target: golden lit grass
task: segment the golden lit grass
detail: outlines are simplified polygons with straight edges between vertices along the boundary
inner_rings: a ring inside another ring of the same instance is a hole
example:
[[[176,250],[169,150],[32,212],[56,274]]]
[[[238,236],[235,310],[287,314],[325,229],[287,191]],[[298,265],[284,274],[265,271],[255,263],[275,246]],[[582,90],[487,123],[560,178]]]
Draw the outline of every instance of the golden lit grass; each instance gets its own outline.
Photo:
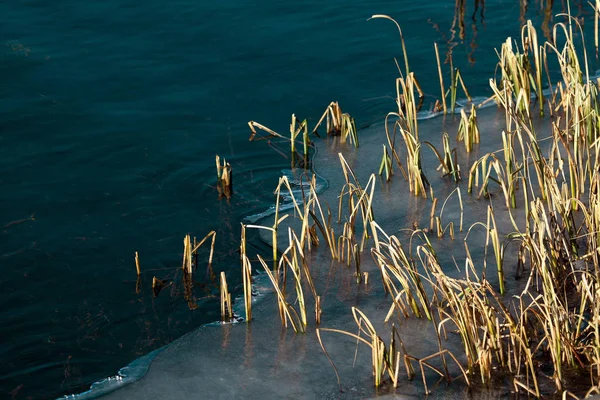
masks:
[[[372,253],[380,268],[385,290],[389,293],[392,304],[386,319],[432,316],[434,310],[442,316],[437,331],[446,331],[449,324],[459,333],[467,362],[465,377],[476,374],[484,385],[489,383],[496,369],[511,375],[515,390],[541,397],[537,358],[549,357],[553,370],[552,379],[557,390],[566,397],[575,397],[568,389],[564,370],[578,369],[589,372],[591,393],[597,391],[600,375],[599,355],[600,351],[599,323],[600,271],[598,261],[600,205],[598,201],[599,163],[597,131],[597,82],[582,81],[587,72],[581,70],[573,40],[572,26],[577,24],[568,16],[568,23],[556,25],[554,33],[561,32],[567,39],[561,50],[549,44],[538,46],[535,30],[529,21],[522,31],[523,50],[514,52],[512,40],[505,41],[499,54],[500,85],[491,80],[494,97],[506,112],[506,129],[502,134],[502,150],[484,155],[470,169],[468,189],[471,194],[474,185],[481,186],[480,196],[489,197],[492,181],[501,188],[507,210],[516,231],[506,236],[519,245],[519,264],[530,271],[526,287],[521,294],[512,299],[505,299],[504,273],[505,243],[497,227],[494,209],[489,205],[487,223],[480,223],[486,230],[486,248],[491,247],[496,263],[499,293],[477,273],[465,238],[465,279],[449,278],[440,265],[428,240],[416,250],[419,256],[416,260],[406,252],[398,239],[387,235],[372,221],[375,243]],[[543,156],[531,119],[530,101],[535,93],[543,113],[542,78],[547,48],[557,54],[563,75],[563,83],[557,85],[550,103],[551,111],[560,113],[553,126],[549,156]],[[419,182],[420,175],[418,130],[410,112],[415,109],[403,94],[399,113],[390,113],[400,121],[394,125],[404,138],[410,189],[415,194],[424,193],[425,185]],[[370,323],[362,330],[371,340],[362,340],[372,348],[375,385],[380,384],[383,370],[392,371],[394,365],[382,367],[381,355],[385,350],[380,339],[376,339]],[[469,126],[476,127],[463,110],[459,137],[470,151],[479,132],[468,133]],[[522,190],[526,213],[525,230],[520,230],[510,210],[519,207],[517,190]],[[441,218],[435,216],[436,199],[432,199],[431,228],[435,225],[440,236]],[[452,158],[444,142],[444,159],[446,166]],[[385,169],[389,158],[385,152],[379,173]],[[362,326],[363,316],[357,318],[357,325]],[[396,376],[388,371],[389,377],[396,383]],[[587,242],[587,249],[582,249],[583,242]],[[471,114],[476,119],[473,107]]]
[[[496,374],[507,376],[516,392],[543,397],[541,381],[550,380],[562,398],[576,398],[571,390],[584,395],[581,385],[572,389],[568,376],[575,371],[587,379],[586,394],[599,392],[600,377],[600,177],[598,81],[590,81],[582,27],[569,13],[552,28],[553,41],[540,45],[533,25],[528,21],[521,30],[520,44],[509,38],[500,47],[495,78],[490,80],[493,98],[505,113],[505,126],[498,134],[502,148],[482,156],[469,166],[468,192],[486,203],[492,195],[500,191],[503,205],[496,208],[487,203],[487,220],[470,225],[463,239],[465,255],[460,278],[449,276],[446,265],[441,265],[429,235],[456,237],[453,220],[443,226],[444,207],[455,192],[461,209],[459,232],[463,231],[463,201],[459,186],[445,200],[437,216],[437,200],[423,171],[422,145],[429,147],[440,162],[439,169],[460,184],[459,160],[447,134],[443,134],[441,154],[430,142],[420,141],[417,116],[423,94],[410,67],[401,26],[388,15],[375,15],[371,18],[393,20],[399,31],[404,59],[404,70],[395,81],[397,110],[386,115],[385,126],[386,140],[378,173],[390,181],[393,161],[400,168],[413,195],[427,197],[428,188],[431,194],[430,230],[414,229],[408,244],[385,232],[377,222],[373,208],[376,180],[373,174],[363,188],[343,155],[339,156],[345,182],[339,193],[337,222],[333,222],[330,211],[321,205],[313,175],[308,191],[296,198],[285,176],[279,180],[273,226],[243,226],[272,232],[273,269],[259,256],[259,260],[276,290],[282,323],[304,333],[309,323],[305,290],[310,290],[315,302],[315,321],[320,322],[320,299],[310,273],[307,254],[320,242],[326,242],[331,258],[346,264],[361,282],[361,254],[372,237],[374,243],[370,251],[390,301],[384,323],[419,317],[430,321],[439,345],[429,356],[420,359],[409,355],[393,323],[387,344],[364,313],[353,306],[352,313],[359,332],[355,334],[334,328],[318,328],[317,335],[324,352],[336,369],[322,341],[322,332],[341,333],[371,348],[371,365],[375,387],[389,379],[397,387],[401,367],[410,380],[416,375],[413,363],[418,363],[427,393],[426,369],[450,381],[447,362],[450,358],[457,364],[466,385],[489,385]],[[316,126],[326,122],[328,133],[352,138],[353,121],[345,118],[337,103],[330,104]],[[480,142],[475,105],[468,113],[462,108],[457,140],[463,142],[468,153]],[[435,46],[443,109],[454,108],[459,83],[468,95],[459,71],[453,68],[450,57],[450,87],[446,92],[438,50]],[[505,267],[509,261],[517,264],[518,275],[526,277],[523,288],[507,297]],[[540,139],[533,123],[534,98],[542,116],[547,104],[553,128]],[[472,258],[468,238],[481,228],[485,230],[483,265]],[[287,247],[277,245],[280,224],[290,215],[300,223],[300,233],[287,226]],[[547,72],[548,57],[555,56],[562,80],[553,85]],[[281,190],[290,194],[293,214],[279,215]],[[463,354],[457,357],[447,349],[448,332],[455,332]],[[242,253],[245,291],[251,276],[244,243]],[[493,254],[496,270],[492,281],[486,276],[488,253]],[[306,130],[305,122],[297,124],[292,116],[291,140]],[[518,249],[517,260],[507,259],[506,248],[515,245]],[[509,220],[512,232],[503,232],[497,221]],[[279,135],[254,122],[250,129],[259,128],[274,136]],[[522,208],[524,219],[515,219],[513,210]],[[551,369],[550,377],[539,369],[542,362]],[[574,38],[582,41],[583,63]],[[544,95],[544,74],[551,95]],[[396,147],[395,136],[400,135],[403,146]],[[184,271],[188,265],[184,250]],[[438,358],[441,366],[432,363]]]

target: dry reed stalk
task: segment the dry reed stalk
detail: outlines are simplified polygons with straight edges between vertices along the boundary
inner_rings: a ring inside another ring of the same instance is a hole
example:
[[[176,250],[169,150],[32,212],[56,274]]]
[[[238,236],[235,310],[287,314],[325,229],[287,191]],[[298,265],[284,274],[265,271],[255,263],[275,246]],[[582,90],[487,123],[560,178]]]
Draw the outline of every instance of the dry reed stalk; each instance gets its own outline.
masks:
[[[141,268],[140,270],[139,256],[137,250],[135,253],[135,259],[136,271],[138,278],[141,274]]]
[[[521,164],[515,167],[514,154],[511,146],[505,147],[506,163],[506,167],[501,164],[500,160],[492,153],[488,153],[475,162],[472,166],[469,175],[468,193],[472,193],[473,186],[479,186],[480,175],[482,178],[481,188],[478,194],[478,198],[483,197],[488,198],[490,195],[488,188],[490,181],[497,183],[502,190],[504,197],[507,209],[516,207],[516,191],[518,179],[515,172],[522,168]],[[511,143],[504,133],[505,144]],[[496,176],[491,176],[494,171]],[[505,168],[509,168],[510,174]]]
[[[338,102],[331,102],[327,107],[312,132],[318,136],[317,130],[324,120],[326,120],[326,135],[337,135],[341,134],[342,116],[342,112]]]
[[[327,218],[326,218],[317,193],[316,176],[313,174],[310,181],[308,196],[306,196],[303,189],[302,196],[303,210],[299,209],[298,202],[287,180],[284,184],[288,191],[293,203],[296,214],[302,222],[299,247],[302,249],[306,248],[310,250],[312,245],[319,245],[319,239],[317,235],[317,229],[322,233],[333,259],[337,259],[337,255],[335,235],[331,223],[331,214],[328,209]],[[311,218],[313,222],[312,226],[310,223]]]
[[[392,162],[391,158],[388,153],[387,146],[383,144],[383,152],[382,159],[380,165],[379,172],[378,170],[378,174],[380,177],[385,170],[386,182],[390,181],[392,174],[393,176]]]
[[[248,125],[251,131],[249,141],[260,140],[268,140],[274,137],[290,141],[290,149],[292,161],[292,166],[295,167],[298,159],[300,165],[307,169],[309,162],[309,149],[311,142],[308,133],[307,119],[299,123],[295,114],[292,113],[290,127],[290,134],[289,138],[284,136],[269,128],[261,124],[254,121],[249,121]],[[299,154],[296,150],[296,143],[297,137],[302,134],[303,159],[299,160]],[[258,131],[266,132],[267,136],[259,136]]]
[[[445,131],[442,137],[442,145],[444,154],[443,165],[445,165],[444,171],[448,174],[452,176],[453,180],[457,183],[461,180],[460,167],[458,163],[456,149],[450,149],[449,136]]]
[[[311,212],[314,213],[315,203],[319,202],[318,198],[316,180],[316,175],[312,174],[309,183],[309,187],[308,194],[305,192],[303,183],[301,183],[302,193],[302,201],[303,205],[302,214],[298,215],[302,223],[300,232],[300,248],[310,251],[312,247],[318,245],[320,241],[315,230],[317,229],[316,223],[310,224]],[[291,197],[295,197],[294,192],[290,192]]]
[[[506,110],[508,101],[512,100],[513,93],[516,97],[521,96],[522,100],[517,102],[517,107],[520,111],[524,111],[523,107],[528,107],[531,95],[530,75],[529,65],[527,55],[519,52],[516,43],[517,51],[513,50],[513,40],[509,37],[502,45],[500,53],[497,52],[499,60],[497,67],[501,73],[500,85],[497,85],[495,79],[490,79],[490,85],[494,91],[497,99],[501,102]]]
[[[462,232],[463,230],[464,209],[463,205],[462,196],[460,189],[460,187],[457,187],[448,195],[444,201],[440,210],[439,218],[440,220],[441,221],[445,207],[448,201],[452,196],[452,195],[456,193],[460,209],[459,231]],[[432,213],[434,212],[434,208],[432,206]]]
[[[499,176],[506,178],[501,181],[503,190],[505,197],[507,208],[516,208],[516,186],[517,182],[516,177],[517,171],[521,170],[521,165],[516,161],[517,159],[514,151],[514,147],[513,143],[515,134],[503,131],[502,134],[504,160],[505,162],[504,168],[501,168],[499,163],[495,163],[494,168]]]
[[[293,230],[289,227],[288,231],[290,239],[294,245],[294,249],[297,254],[295,257],[297,265],[294,265],[295,272],[294,275],[297,276],[296,283],[302,291],[301,282],[301,275],[303,274],[306,280],[306,282],[313,296],[315,303],[315,308],[319,313],[317,323],[320,321],[320,297],[317,293],[316,289],[310,270],[308,262],[306,258],[306,254],[302,248],[302,244]]]
[[[224,196],[228,199],[230,199],[233,192],[232,171],[231,165],[224,159],[221,166],[220,157],[216,154],[216,161],[217,177],[218,179],[217,184],[217,188],[220,196]]]
[[[438,151],[433,144],[428,141],[421,142],[428,146],[433,152],[440,163],[440,164],[437,170],[441,170],[444,175],[443,176],[451,175],[457,183],[460,179],[460,169],[457,163],[456,154],[455,150],[450,150],[449,143],[449,137],[445,131],[442,136],[443,153],[443,157]],[[429,191],[432,191],[431,186]],[[452,156],[454,153],[454,157]]]
[[[289,247],[283,252],[281,261],[285,263],[290,269],[293,275],[297,301],[300,312],[300,320],[305,330],[308,322],[307,319],[306,306],[302,284],[302,272],[300,266],[300,258],[303,258],[302,250],[297,248],[298,241],[297,240],[292,233],[291,228],[288,228],[288,233]]]
[[[396,101],[398,109],[399,122],[402,123],[402,127],[417,141],[419,140],[418,129],[418,110],[423,101],[421,96],[421,101],[417,102],[415,95],[415,92],[419,91],[419,85],[413,73],[409,73],[406,78],[396,78]]]
[[[393,380],[395,385],[397,384],[397,365],[400,361],[401,357],[391,354],[383,340],[378,335],[374,327],[366,315],[355,307],[351,307],[354,318],[359,330],[358,334],[355,334],[337,329],[325,328],[321,328],[317,329],[317,336],[321,346],[333,367],[338,377],[339,384],[339,375],[336,367],[326,350],[321,338],[321,332],[330,332],[339,333],[353,338],[365,344],[371,348],[371,362],[374,384],[377,388],[381,385],[386,374]],[[362,338],[361,334],[365,334],[366,338]]]
[[[347,113],[343,113],[338,102],[331,102],[327,107],[325,111],[313,129],[313,133],[318,136],[318,129],[323,122],[326,121],[326,134],[329,136],[340,136],[342,144],[348,140],[355,147],[359,147],[358,135],[354,119]]]
[[[161,290],[165,287],[165,283],[163,281],[159,279],[154,276],[152,281],[152,285],[153,297],[157,297]]]
[[[315,305],[315,322],[317,325],[321,323],[321,316],[322,312],[321,305],[321,296],[317,296],[316,298]]]
[[[386,322],[396,310],[401,312],[404,317],[408,317],[408,309],[418,318],[425,316],[431,320],[430,302],[424,287],[423,282],[415,264],[412,260],[405,252],[399,240],[394,236],[389,236],[385,235],[387,242],[380,241],[375,232],[384,233],[380,226],[374,221],[371,223],[374,234],[375,246],[371,252],[382,274],[384,281],[384,285],[392,296],[393,302],[386,318]],[[401,290],[397,288],[398,284]]]
[[[279,178],[279,182],[274,194],[276,199],[274,219],[273,227],[268,227],[257,225],[247,225],[244,227],[249,228],[267,230],[271,232],[272,240],[273,263],[277,266],[278,254],[278,230],[279,226],[285,219],[289,217],[289,213],[279,217],[280,209],[281,188],[287,189],[291,197],[296,215],[302,216],[303,214],[300,209],[292,190],[287,177],[284,176]]]
[[[360,284],[362,280],[361,265],[361,261],[360,252],[359,248],[357,244],[354,244],[352,251],[352,256],[354,260],[355,267],[355,271],[356,283]]]
[[[248,125],[251,131],[251,135],[249,141],[257,140],[261,140],[270,138],[275,137],[286,139],[284,136],[265,126],[261,124],[254,121],[248,121]],[[269,135],[266,137],[262,137],[256,138],[258,134],[257,129],[265,132]]]
[[[444,84],[442,71],[440,61],[438,49],[438,46],[436,42],[434,42],[434,46],[436,57],[437,64],[438,68],[438,72],[440,85],[442,102],[443,106],[443,113],[446,114],[447,112],[446,97],[446,93],[444,88]]]
[[[477,125],[477,119],[475,106],[471,104],[471,109],[470,114],[468,118],[463,108],[460,112],[461,114],[461,121],[459,125],[457,137],[457,141],[464,141],[466,152],[472,152],[474,144],[478,144],[480,141],[480,136],[479,129]]]
[[[418,138],[412,135],[401,127],[398,127],[404,141],[406,148],[407,170],[410,191],[417,196],[421,195],[422,197],[427,198],[426,188],[429,187],[429,182],[426,177],[422,168],[421,161],[421,144],[418,140]]]
[[[437,206],[438,200],[435,196],[432,201],[432,204],[430,212],[430,220],[429,231],[433,231],[434,227],[435,215],[435,211]]]
[[[583,43],[582,49],[585,62],[584,63],[586,71],[585,74],[586,80],[589,81],[589,77],[587,61],[587,55],[585,47],[583,31],[581,26],[577,20],[570,15],[570,5],[568,5],[569,9],[568,14],[560,14],[567,19],[567,23],[558,23],[554,25],[552,33],[552,43],[545,44],[556,54],[557,60],[559,63],[563,80],[566,85],[578,83],[583,83],[584,72],[582,71],[577,50],[575,46],[573,28],[573,22],[575,22]],[[563,42],[558,36],[562,33],[564,40],[563,48],[559,50],[554,44]]]
[[[453,65],[452,55],[450,52],[449,59],[450,65],[451,83],[449,89],[450,98],[451,106],[450,104],[451,113],[454,113],[456,108],[458,89],[458,84],[460,83],[462,89],[469,102],[473,101],[470,95],[462,78],[459,68],[454,68]]]
[[[407,358],[410,360],[418,361],[420,367],[422,379],[424,386],[425,390],[425,394],[428,395],[432,393],[428,388],[427,381],[425,375],[425,367],[433,371],[443,378],[448,382],[451,382],[452,380],[447,371],[447,369],[443,372],[436,368],[427,361],[434,358],[440,357],[445,367],[445,361],[444,356],[449,355],[455,362],[461,371],[462,375],[461,375],[465,380],[467,386],[470,386],[470,382],[468,378],[467,372],[462,368],[460,364],[456,358],[451,352],[446,349],[440,351],[430,355],[423,358],[418,359],[411,357]]]
[[[212,255],[214,244],[215,231],[211,231],[205,238],[196,248],[193,248],[190,235],[188,233],[184,238],[184,247],[182,267],[183,275],[182,280],[184,288],[184,296],[188,303],[189,309],[196,309],[198,306],[194,298],[193,289],[194,285],[193,278],[193,267],[192,256],[205,241],[209,236],[213,235],[213,241],[211,249],[211,253],[209,263],[209,269],[212,259]]]
[[[405,74],[406,76],[410,74],[410,70],[408,61],[408,57],[404,39],[403,36],[402,30],[400,26],[396,20],[391,17],[387,15],[381,14],[376,14],[371,16],[368,20],[375,19],[384,19],[392,21],[396,26],[398,30],[400,38],[401,45],[403,53],[405,66]],[[420,92],[422,97],[422,92]]]
[[[370,237],[369,233],[370,223],[374,218],[372,204],[376,180],[374,174],[371,175],[364,189],[363,189],[351,168],[341,153],[338,153],[346,183],[341,189],[338,204],[338,223],[341,223],[343,203],[346,197],[349,214],[347,218],[354,230],[356,219],[360,213],[363,231],[360,246],[360,251],[363,251],[367,241]]]
[[[226,278],[225,272],[223,270],[220,275],[220,292],[221,314],[221,319],[225,322],[231,321],[233,317],[233,311],[232,306],[231,293],[229,293]]]
[[[187,276],[192,276],[193,263],[192,262],[192,251],[191,238],[188,233],[184,238],[184,249],[183,256],[182,269]]]
[[[138,252],[136,250],[135,255],[135,261],[137,277],[136,282],[136,294],[139,294],[141,291],[141,271],[140,267],[139,260]]]
[[[325,328],[321,328],[317,329],[317,336],[320,344],[325,354],[333,367],[339,382],[339,375],[333,361],[326,350],[321,337],[321,332],[332,332],[342,334],[353,338],[365,344],[371,348],[371,361],[372,373],[375,387],[381,386],[386,375],[391,379],[394,387],[398,387],[400,365],[404,364],[409,379],[413,378],[415,374],[412,366],[411,361],[415,361],[419,363],[426,392],[430,393],[428,389],[424,371],[425,367],[431,369],[448,380],[451,380],[446,371],[442,372],[429,363],[428,360],[437,357],[443,358],[444,355],[449,355],[456,363],[459,367],[466,382],[470,384],[466,371],[462,368],[454,355],[447,350],[442,350],[425,358],[419,359],[411,356],[406,353],[405,347],[394,325],[392,324],[391,338],[388,347],[380,337],[371,322],[364,313],[355,307],[352,307],[352,312],[359,331],[355,334],[337,329]]]
[[[521,41],[525,54],[533,53],[533,71],[529,67],[530,82],[533,87],[540,109],[540,115],[544,116],[544,97],[542,83],[543,67],[546,61],[546,55],[545,46],[538,46],[538,41],[537,32],[533,26],[531,20],[528,20],[526,25],[523,26],[521,34]]]
[[[242,267],[242,271],[244,283],[244,305],[246,312],[246,321],[249,322],[252,320],[252,265],[250,261],[246,255],[244,255]]]
[[[242,270],[244,297],[245,312],[246,318],[246,322],[250,322],[252,319],[252,268],[251,263],[249,259],[246,254],[246,226],[243,224],[241,224],[241,238],[240,251]]]
[[[500,292],[501,296],[505,293],[504,278],[504,270],[503,266],[504,262],[504,247],[500,241],[499,235],[496,224],[493,209],[490,204],[488,207],[488,238],[491,238],[493,248],[496,262]]]
[[[259,262],[260,262],[272,283],[277,295],[278,300],[278,304],[280,308],[283,312],[282,324],[287,327],[288,320],[296,333],[305,333],[305,328],[298,314],[290,304],[285,300],[285,295],[282,291],[282,287],[279,286],[278,280],[274,275],[260,255],[258,255]]]
[[[355,234],[355,229],[353,224],[349,222],[345,222],[343,228],[342,233],[338,239],[337,254],[336,259],[341,262],[345,261],[347,266],[349,267],[351,263],[353,256],[353,249],[356,243]]]
[[[301,133],[303,133],[303,148],[305,157],[308,153],[308,147],[309,143],[307,134],[308,130],[307,121],[305,120],[298,124],[295,114],[292,114],[292,120],[290,126],[290,134],[291,152],[294,153],[296,152],[295,145],[297,136]]]
[[[341,142],[344,143],[347,141],[356,148],[359,148],[359,143],[358,134],[355,121],[349,114],[345,113],[342,116],[341,139]]]
[[[395,143],[395,139],[397,130],[396,128],[400,126],[397,120],[393,125],[393,135],[390,135],[389,128],[389,118],[392,117],[399,119],[401,118],[399,114],[391,112],[386,115],[385,120],[385,130],[388,143],[391,153],[405,179],[408,179],[408,176],[404,167],[396,150]]]

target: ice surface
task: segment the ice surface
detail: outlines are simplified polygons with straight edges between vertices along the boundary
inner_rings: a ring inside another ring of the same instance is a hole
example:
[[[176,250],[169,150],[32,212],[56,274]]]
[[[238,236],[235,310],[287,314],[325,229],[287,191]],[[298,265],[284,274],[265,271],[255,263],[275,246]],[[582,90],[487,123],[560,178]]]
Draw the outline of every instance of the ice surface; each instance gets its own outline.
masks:
[[[61,399],[74,399],[81,400],[94,399],[106,394],[114,391],[126,385],[141,379],[146,373],[153,359],[167,347],[164,347],[153,351],[144,356],[139,358],[120,370],[116,376],[106,378],[91,385],[89,390],[80,394],[63,396]]]

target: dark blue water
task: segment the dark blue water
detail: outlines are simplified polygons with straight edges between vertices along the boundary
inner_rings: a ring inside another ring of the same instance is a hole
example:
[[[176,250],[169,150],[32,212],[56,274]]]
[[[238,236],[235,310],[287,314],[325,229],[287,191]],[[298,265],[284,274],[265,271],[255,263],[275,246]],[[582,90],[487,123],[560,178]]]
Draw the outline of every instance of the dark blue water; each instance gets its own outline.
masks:
[[[463,19],[452,1],[408,2],[258,2],[203,2],[184,0],[139,2],[120,0],[89,2],[59,0],[53,1],[0,1],[0,291],[0,398],[49,398],[85,390],[92,382],[115,373],[120,367],[202,324],[219,319],[218,284],[201,266],[194,291],[197,307],[193,312],[175,284],[154,299],[150,287],[153,276],[172,280],[181,264],[182,240],[186,232],[200,238],[213,229],[218,232],[213,273],[227,270],[231,288],[239,288],[239,222],[246,216],[264,211],[272,202],[272,192],[283,169],[290,167],[290,161],[263,142],[249,143],[247,121],[255,120],[285,134],[292,112],[315,123],[329,102],[335,100],[363,126],[380,121],[394,106],[396,68],[392,58],[402,56],[396,29],[389,21],[365,21],[371,14],[386,13],[396,17],[403,26],[410,62],[426,93],[433,99],[440,92],[432,42],[438,42],[443,56],[451,49],[472,94],[486,95],[496,61],[494,50],[508,36],[519,37],[521,23],[531,17],[539,28],[555,13],[565,11],[565,4],[531,2],[526,9],[518,0],[459,1],[465,10]],[[226,157],[234,171],[235,194],[229,202],[219,198],[215,186],[214,154]],[[583,1],[573,3],[573,11],[591,25],[593,12]],[[137,291],[133,252],[139,251],[143,276],[139,295]]]

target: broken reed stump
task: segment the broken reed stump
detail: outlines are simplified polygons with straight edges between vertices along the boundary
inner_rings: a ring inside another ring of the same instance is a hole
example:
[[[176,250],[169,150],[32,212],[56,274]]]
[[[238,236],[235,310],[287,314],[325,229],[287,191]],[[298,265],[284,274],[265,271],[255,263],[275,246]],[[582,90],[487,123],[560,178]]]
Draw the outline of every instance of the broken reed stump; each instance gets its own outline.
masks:
[[[139,261],[139,256],[137,250],[135,253],[135,262],[137,275],[136,286],[136,294],[139,294],[141,290],[141,271]]]
[[[315,301],[315,320],[316,324],[320,324],[321,320],[322,309],[321,308],[321,296],[316,296]]]
[[[219,198],[226,197],[224,198],[230,199],[233,192],[232,183],[232,169],[230,164],[224,159],[222,165],[220,158],[217,154],[216,156],[217,183],[217,189],[219,193]]]
[[[337,101],[330,103],[312,131],[319,138],[318,129],[325,120],[326,124],[326,130],[327,136],[341,136],[341,143],[345,143],[347,140],[356,147],[359,147],[359,143],[355,121],[348,113],[343,113]]]
[[[194,284],[193,279],[193,268],[192,255],[194,251],[192,248],[191,236],[188,233],[184,238],[184,249],[182,267],[183,274],[182,278],[182,282],[184,287],[184,297],[188,303],[190,310],[195,310],[198,306],[196,302],[193,291]]]
[[[139,256],[137,250],[135,253],[135,261],[137,276],[139,277],[141,275],[141,271],[139,261]]]
[[[165,283],[161,280],[155,276],[153,277],[152,286],[153,296],[156,297],[157,297],[161,290],[165,287]]]
[[[182,267],[183,272],[191,277],[193,272],[192,251],[191,237],[188,233],[184,238],[184,249]]]
[[[233,316],[231,293],[229,293],[226,278],[225,272],[223,270],[220,275],[220,284],[221,282],[220,289],[221,315],[222,319],[225,322],[232,320]]]

